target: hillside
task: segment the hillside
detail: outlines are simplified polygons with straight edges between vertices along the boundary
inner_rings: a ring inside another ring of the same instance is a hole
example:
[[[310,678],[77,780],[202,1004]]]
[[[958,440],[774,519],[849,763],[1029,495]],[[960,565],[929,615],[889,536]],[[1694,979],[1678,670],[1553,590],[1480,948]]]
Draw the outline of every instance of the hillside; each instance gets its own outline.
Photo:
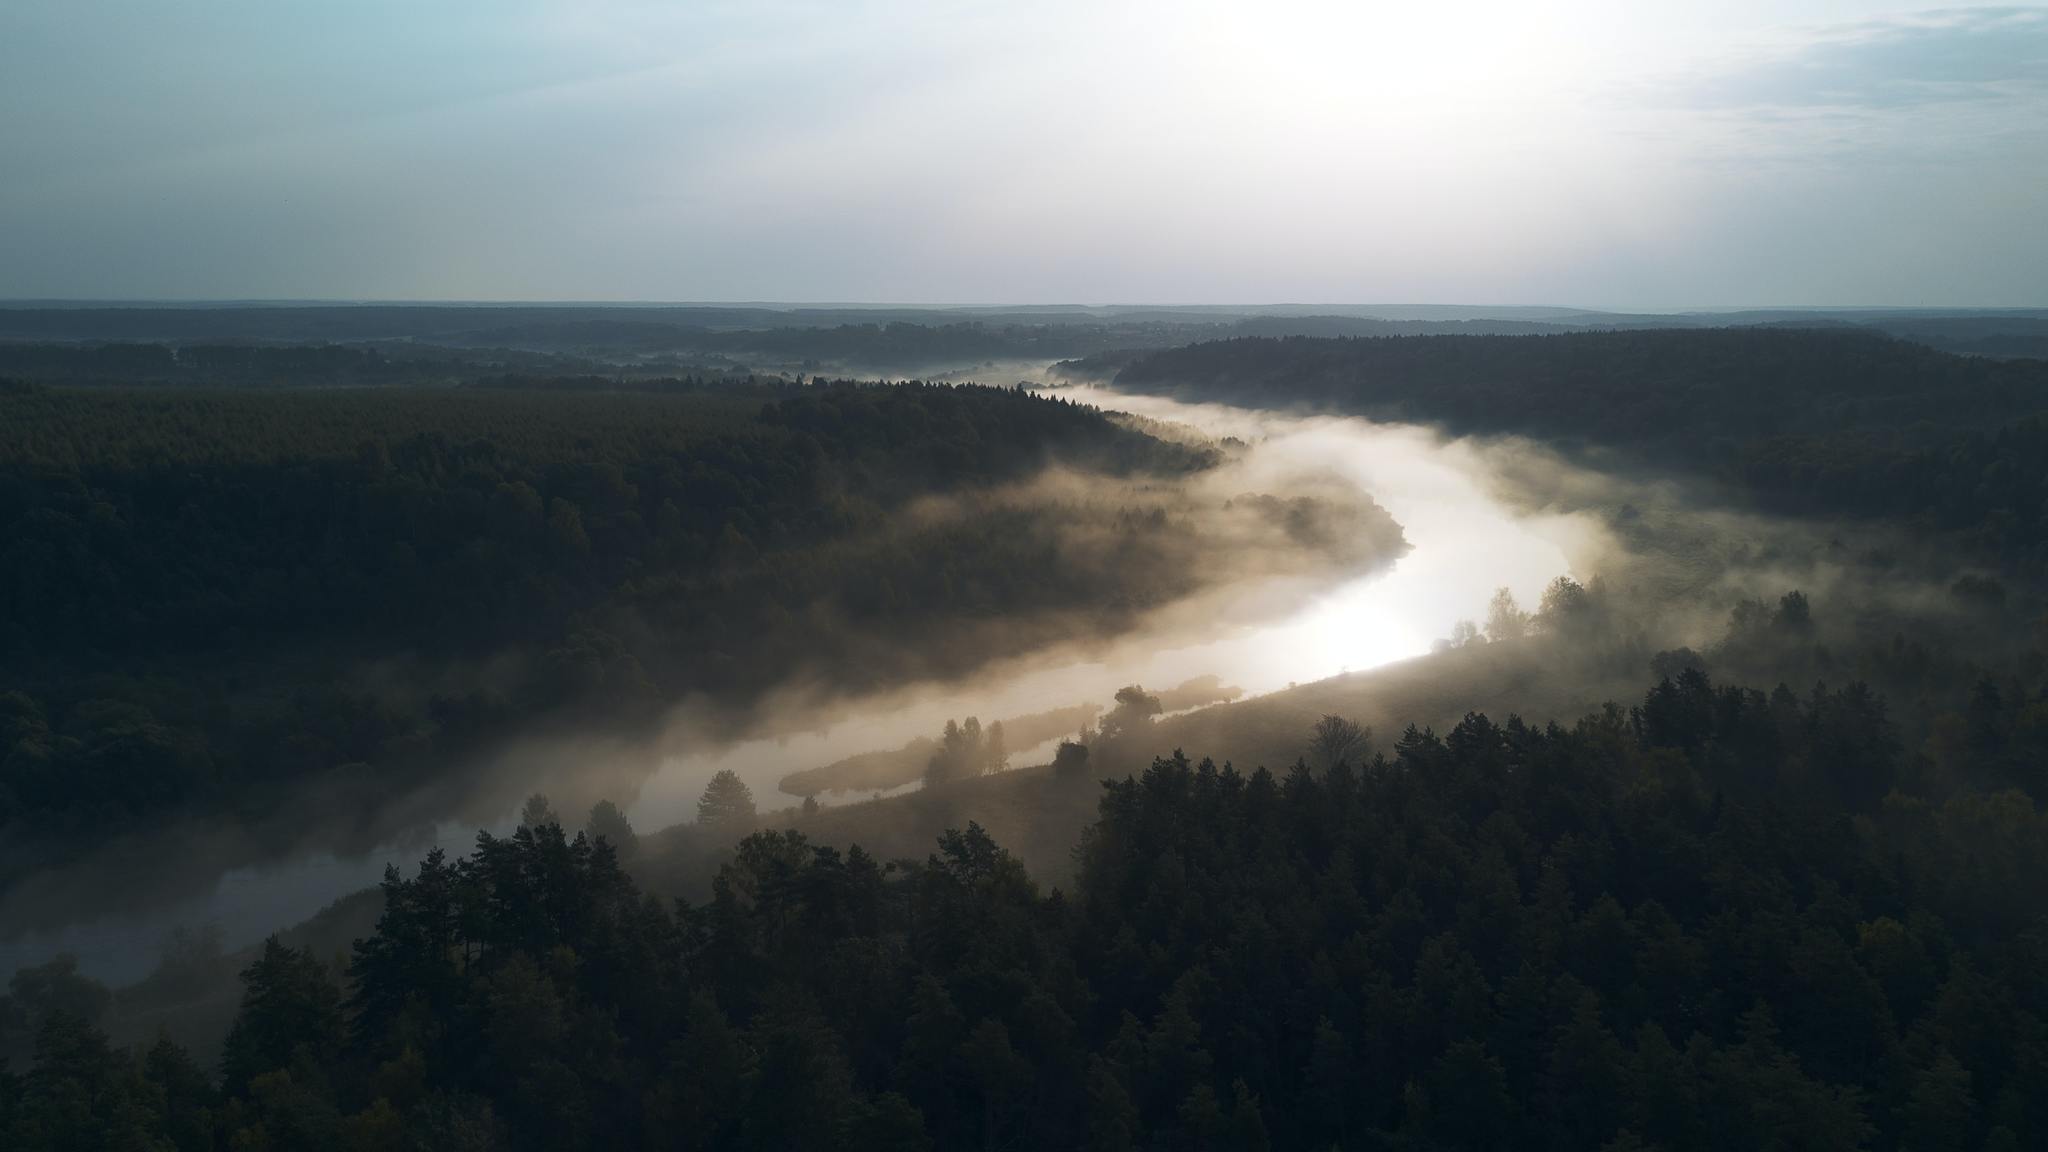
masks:
[[[323,801],[343,813],[412,775],[456,770],[484,741],[504,741],[550,717],[601,718],[630,732],[687,692],[720,698],[739,722],[754,695],[806,665],[848,687],[964,670],[995,654],[1063,637],[1076,625],[1112,632],[1136,613],[1190,592],[1202,577],[1194,569],[1125,567],[1066,543],[1082,524],[1134,548],[1189,540],[1159,504],[1216,454],[1121,428],[1094,411],[1005,389],[738,384],[686,393],[310,389],[243,391],[22,388],[0,394],[0,867],[1,888],[50,863],[33,844],[60,839],[71,848],[186,813],[262,814],[266,796],[318,778],[343,791]],[[1104,478],[1093,500],[1062,503],[1008,490],[1053,465]],[[965,501],[949,514],[899,515],[910,504],[942,493]],[[880,632],[922,635],[924,643],[877,645]],[[1000,638],[979,623],[997,611],[1008,617]]]
[[[1519,435],[1595,456],[1605,467],[1689,476],[1717,486],[1732,498],[1773,513],[1881,519],[1947,534],[1971,551],[2037,579],[2048,570],[2048,361],[1971,359],[1854,329],[1749,329],[1583,333],[1535,337],[1237,340],[1164,351],[1136,359],[1116,373],[1116,387],[1189,399],[1333,412],[1436,425],[1455,435]]]

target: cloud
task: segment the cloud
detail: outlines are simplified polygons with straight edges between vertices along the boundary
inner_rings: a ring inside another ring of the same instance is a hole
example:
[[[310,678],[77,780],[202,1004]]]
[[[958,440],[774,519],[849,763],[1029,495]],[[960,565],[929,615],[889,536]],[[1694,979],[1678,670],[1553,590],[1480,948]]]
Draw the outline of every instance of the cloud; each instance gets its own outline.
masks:
[[[2048,165],[2048,8],[1983,7],[1944,10],[1792,30],[1765,47],[1753,46],[1660,78],[1629,95],[1632,135],[1693,167],[1714,167],[1765,175],[1800,169],[1837,172],[1856,181],[1847,194],[1900,201],[1916,198],[1896,189],[1880,193],[1878,174],[1890,182],[1911,171],[1916,182],[1943,185],[1951,209],[1983,201],[1986,190],[2033,183]],[[1953,178],[1971,173],[1960,187]]]
[[[1750,110],[1762,114],[1840,109],[1880,111],[1962,103],[2000,103],[2033,107],[2048,99],[2048,8],[1973,8],[1933,11],[1904,18],[1862,22],[1819,29],[1788,46],[1691,77],[1677,87],[1678,103],[1703,110]]]
[[[1978,8],[1839,23],[1888,0],[1582,0],[1541,8],[1495,0],[1440,6],[1282,0],[1271,11],[1214,0],[1015,4],[930,0],[461,0],[282,5],[261,0],[8,0],[0,5],[0,105],[20,114],[0,119],[0,297],[1005,300],[1503,300],[1667,307],[1705,303],[1934,300],[2033,302],[2041,297],[2040,189],[2048,177],[2048,9]],[[1785,19],[1837,21],[1787,34],[1768,27]]]

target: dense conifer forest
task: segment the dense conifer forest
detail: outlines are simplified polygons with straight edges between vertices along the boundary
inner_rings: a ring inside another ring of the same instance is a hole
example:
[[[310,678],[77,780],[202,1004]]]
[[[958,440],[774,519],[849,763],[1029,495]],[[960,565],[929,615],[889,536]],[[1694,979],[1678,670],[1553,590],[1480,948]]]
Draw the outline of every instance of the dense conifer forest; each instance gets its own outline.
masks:
[[[2048,1142],[2048,3],[1125,3],[339,2],[0,0],[0,1152],[2028,1152]]]
[[[1525,337],[1434,337],[1419,339],[1242,339],[1193,345],[1144,355],[1117,372],[1118,387],[1202,399],[1317,410],[1434,424],[1456,434],[1520,435],[1569,448],[1598,449],[1626,467],[1677,471],[1720,484],[1772,512],[1885,520],[1946,533],[1979,555],[2038,577],[2048,576],[2048,360],[1994,360],[1948,354],[1865,330],[1766,328],[1579,333]]]
[[[1070,892],[1046,891],[976,825],[946,835],[924,861],[882,861],[769,830],[742,841],[701,905],[643,897],[608,845],[546,823],[387,875],[378,929],[343,960],[270,944],[243,976],[246,992],[215,1078],[168,1041],[122,1051],[93,1027],[93,988],[58,965],[17,976],[6,1009],[32,1057],[0,1083],[0,1119],[10,1147],[343,1148],[809,1147],[1366,1148],[2026,1148],[2048,1139],[2048,992],[2036,879],[2048,859],[2038,780],[1985,784],[1926,776],[1898,746],[1881,700],[1862,688],[1763,691],[1719,685],[1690,669],[1621,707],[1561,727],[1472,715],[1444,734],[1411,729],[1363,763],[1249,772],[1175,756],[1106,786]],[[2039,735],[1988,715],[1972,739],[1994,758]]]
[[[1243,340],[1120,360],[1125,388],[1525,435],[1610,467],[1665,468],[1754,509],[1896,525],[1981,567],[1886,598],[1849,579],[1821,613],[1799,592],[1737,602],[1724,635],[1698,652],[1652,645],[1664,604],[1648,586],[1558,577],[1526,612],[1505,592],[1405,673],[1437,708],[1478,692],[1557,701],[1577,686],[1626,684],[1622,704],[1538,718],[1459,705],[1446,721],[1298,717],[1317,684],[1167,721],[1161,713],[1238,695],[1214,678],[1041,713],[950,720],[927,736],[789,777],[790,792],[924,785],[902,800],[768,814],[731,770],[713,776],[691,827],[636,832],[609,800],[577,822],[535,796],[517,829],[389,869],[380,890],[246,953],[219,1051],[137,1031],[135,1005],[198,1005],[216,996],[221,949],[114,993],[62,958],[18,971],[0,999],[0,1144],[10,1149],[1048,1148],[1185,1149],[2015,1150],[2048,1144],[2047,692],[2038,622],[2040,364],[1962,359],[1862,332],[1753,330],[1383,340]],[[358,775],[375,787],[532,723],[635,725],[687,691],[739,706],[799,663],[882,684],[1023,644],[1016,622],[1086,604],[1096,631],[1195,590],[1223,553],[1297,545],[1348,570],[1406,547],[1384,510],[1246,493],[1229,504],[1266,535],[1212,535],[1174,493],[1246,447],[1013,389],[502,372],[448,387],[17,386],[0,394],[0,520],[5,548],[0,833],[19,853],[187,813],[240,817],[310,781]],[[1161,733],[1303,753],[1217,765],[1199,743],[1156,757]],[[1050,765],[1014,764],[1014,748],[1074,728]],[[1298,730],[1235,738],[1278,715]]]
[[[1060,634],[1033,614],[1084,611],[1100,630],[1194,586],[1190,567],[1120,564],[1113,549],[1088,562],[1065,545],[1066,532],[1084,523],[1133,548],[1173,547],[1181,526],[1160,507],[1126,507],[1115,493],[1061,503],[989,498],[952,516],[898,517],[910,502],[942,492],[968,502],[1056,465],[1098,476],[1172,483],[1214,464],[1214,450],[1156,440],[1081,407],[1007,388],[695,382],[659,391],[524,388],[219,390],[14,387],[0,392],[0,839],[0,877],[19,876],[24,854],[103,837],[179,811],[261,810],[264,793],[335,774],[365,788],[459,759],[482,741],[549,715],[598,713],[626,725],[693,691],[736,704],[805,663],[850,685],[967,667],[999,650],[976,623],[1000,618],[1008,647]],[[873,636],[908,634],[918,621],[925,642],[877,644]]]

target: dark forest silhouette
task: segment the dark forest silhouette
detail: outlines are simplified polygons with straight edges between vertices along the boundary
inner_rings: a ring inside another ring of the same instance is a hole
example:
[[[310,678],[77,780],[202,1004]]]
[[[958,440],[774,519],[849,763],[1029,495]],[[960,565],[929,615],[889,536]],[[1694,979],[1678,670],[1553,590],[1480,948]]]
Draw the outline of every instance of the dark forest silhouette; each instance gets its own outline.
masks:
[[[1581,333],[1526,337],[1433,337],[1417,339],[1238,339],[1165,350],[1138,358],[1116,373],[1118,387],[1258,406],[1295,407],[1433,424],[1457,434],[1516,434],[1569,450],[1600,450],[1599,462],[1708,479],[1774,513],[1880,519],[1947,534],[1976,554],[2039,578],[2048,575],[2048,359],[1992,360],[1948,354],[1858,329],[1757,328]]]
[[[2031,1147],[2048,1132],[2044,962],[2035,879],[2048,860],[2039,792],[1924,781],[1907,770],[1881,701],[1859,686],[1801,694],[1720,686],[1689,669],[1631,707],[1545,728],[1473,715],[1443,735],[1410,729],[1365,764],[1244,773],[1175,755],[1107,787],[1071,893],[1045,893],[975,825],[946,835],[926,861],[886,863],[777,831],[748,836],[699,907],[642,897],[608,845],[544,823],[387,877],[383,918],[342,969],[273,941],[244,975],[245,997],[215,1078],[169,1042],[117,1051],[92,1027],[93,997],[60,969],[24,972],[7,1004],[35,1051],[25,1076],[0,1082],[11,1148],[163,1139],[179,1147],[577,1147],[1287,1147],[1824,1148]]]
[[[17,972],[0,1001],[0,1147],[25,1149],[741,1148],[1456,1149],[2017,1149],[2048,1146],[2048,626],[2048,377],[2041,362],[1963,359],[1859,330],[1750,329],[1408,339],[1240,340],[1109,358],[1125,386],[1196,398],[1424,421],[1451,432],[1526,435],[1581,459],[1683,478],[1749,509],[1891,525],[1926,548],[1939,580],[1909,584],[1877,557],[1832,591],[1727,592],[1725,633],[1667,649],[1653,639],[1670,604],[1620,578],[1558,576],[1527,611],[1505,589],[1406,670],[1173,716],[1231,692],[1212,680],[1004,722],[961,716],[921,742],[801,774],[800,788],[922,782],[907,798],[766,813],[734,772],[711,780],[688,827],[636,830],[609,800],[580,819],[536,794],[514,830],[398,869],[319,932],[284,933],[247,953],[219,1053],[136,1033],[123,1007],[200,1002],[224,960],[218,935],[182,933],[144,989],[109,991],[64,958]],[[271,349],[198,355],[244,388],[194,388],[147,350],[15,350],[57,364],[156,364],[152,388],[19,385],[0,392],[0,598],[0,839],[62,847],[179,814],[243,812],[326,772],[400,775],[534,713],[623,724],[687,690],[734,702],[801,659],[885,680],[908,666],[816,627],[816,601],[911,650],[936,620],[1004,619],[1080,602],[1143,606],[1186,594],[1202,541],[1165,513],[1102,512],[1118,543],[1102,567],[1048,567],[1058,513],[973,502],[1052,463],[1162,487],[1215,464],[1217,451],[1016,389],[518,375],[467,388],[256,389],[264,372],[429,374],[446,351]],[[510,652],[499,681],[398,706],[333,674],[398,639],[448,668]],[[1555,721],[1466,702],[1482,683],[1504,694],[1597,683]],[[1373,691],[1428,681],[1445,723],[1374,710]],[[902,510],[942,495],[973,511],[932,531],[904,531]],[[1326,527],[1313,504],[1247,496],[1245,516]],[[776,337],[792,348],[938,336],[877,329]],[[1267,766],[1198,758],[1261,723]],[[1357,531],[1392,556],[1400,530],[1380,511]],[[1016,762],[1026,732],[1061,742],[1049,765]]]
[[[908,501],[933,492],[963,493],[1031,475],[1053,460],[1110,475],[1182,476],[1210,465],[1215,454],[1122,429],[1093,410],[1011,389],[742,383],[671,394],[445,390],[233,392],[26,388],[0,395],[0,655],[7,669],[0,692],[0,847],[85,841],[182,813],[239,805],[321,773],[430,771],[552,714],[632,725],[689,691],[739,704],[805,662],[849,685],[986,658],[970,646],[862,643],[857,636],[1002,609],[1022,645],[1032,612],[1095,605],[1095,626],[1113,629],[1116,612],[1167,601],[1191,588],[1187,571],[1046,563],[1068,524],[1118,511],[1008,504],[896,531],[890,517]],[[353,672],[357,663],[401,657],[417,664],[424,685],[400,691]],[[1173,529],[1165,519],[1127,516],[1114,528],[1138,542]],[[439,679],[433,668],[488,665],[492,671]]]

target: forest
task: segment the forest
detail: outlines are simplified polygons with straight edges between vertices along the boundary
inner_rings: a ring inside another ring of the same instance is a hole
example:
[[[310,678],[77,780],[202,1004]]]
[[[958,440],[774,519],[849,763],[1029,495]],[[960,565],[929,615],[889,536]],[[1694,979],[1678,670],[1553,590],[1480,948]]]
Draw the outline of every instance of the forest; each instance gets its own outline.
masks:
[[[975,824],[945,835],[921,862],[811,844],[797,831],[760,831],[739,844],[703,903],[654,901],[621,869],[612,845],[545,822],[386,874],[382,918],[347,958],[311,955],[273,940],[250,967],[216,1077],[171,1042],[115,1050],[93,1023],[105,995],[58,964],[17,975],[4,1007],[34,1053],[25,1073],[0,1079],[0,1127],[10,1147],[491,1148],[1085,1147],[1098,1148],[2019,1149],[2048,1140],[2048,981],[2035,879],[2048,860],[2039,777],[1943,778],[1902,749],[1881,700],[1860,686],[1799,692],[1720,685],[1691,668],[1623,707],[1559,726],[1472,714],[1443,734],[1411,728],[1365,759],[1270,773],[1174,756],[1105,786],[1070,891],[1045,890]],[[1984,762],[2039,762],[2041,728],[1979,709],[1968,739]]]
[[[143,984],[112,990],[63,957],[16,971],[0,999],[0,1147],[39,1149],[1071,1148],[1118,1149],[2000,1150],[2048,1145],[2048,931],[2038,878],[2048,863],[2048,629],[2041,626],[2043,364],[1959,357],[1864,330],[1759,328],[1517,335],[1235,340],[1106,358],[1123,391],[1420,422],[1451,434],[1527,437],[1610,473],[1682,478],[1714,509],[1893,527],[1948,562],[1908,575],[1864,554],[1820,596],[1739,597],[1714,637],[1668,648],[1670,603],[1617,559],[1611,578],[1558,576],[1525,611],[1504,588],[1417,661],[1249,697],[1216,676],[950,717],[902,743],[787,773],[778,787],[803,805],[769,812],[729,769],[706,784],[693,825],[635,830],[610,799],[567,819],[536,795],[515,827],[392,863],[379,887],[246,950],[188,933]],[[736,717],[797,667],[846,687],[960,675],[1041,641],[1113,634],[1146,611],[1252,575],[1374,573],[1410,548],[1401,524],[1369,498],[1204,488],[1253,446],[1028,390],[469,361],[455,382],[368,353],[271,349],[120,386],[86,372],[0,388],[1,864],[11,868],[178,817],[254,822],[271,802],[346,782],[366,797],[442,771],[517,731],[650,728],[685,694]],[[305,354],[299,386],[260,386]],[[903,788],[905,796],[852,803],[836,793]]]
[[[1139,356],[1114,375],[1120,389],[1285,408],[1291,406],[1436,425],[1453,434],[1518,435],[1566,448],[1603,452],[1602,463],[1625,469],[1692,475],[1777,514],[1884,520],[1942,534],[1980,556],[2036,579],[2048,577],[2048,360],[1963,357],[1858,329],[1756,327],[1495,337],[1432,337],[1420,339],[1242,339],[1193,345]]]
[[[783,776],[778,790],[796,796],[811,797],[819,793],[890,789],[922,779],[929,779],[935,755],[943,750],[949,753],[948,759],[958,760],[959,733],[967,724],[982,732],[980,718],[970,716],[964,723],[952,721],[938,739],[923,735],[898,748],[863,753]],[[990,722],[990,731],[1001,731],[1007,747],[1023,751],[1062,737],[1086,738],[1104,711],[1103,705],[1085,703]],[[1175,712],[1236,699],[1244,694],[1242,689],[1225,685],[1214,675],[1194,678],[1149,697],[1161,712]],[[999,764],[1007,762],[1004,754],[986,755],[985,762]],[[958,774],[950,771],[938,774],[942,778]]]
[[[2030,1152],[2048,1142],[2048,3],[1251,3],[215,2],[0,0],[0,1152]]]
[[[1096,363],[1153,351],[1239,338],[1367,338],[1430,335],[1489,336],[1773,326],[1882,334],[1958,354],[2006,358],[2048,356],[2048,313],[2013,310],[1961,314],[1940,310],[1766,310],[1731,313],[1630,314],[1569,309],[1171,308],[917,308],[685,306],[303,306],[59,308],[0,307],[0,378],[108,384],[159,382],[271,387],[342,383],[372,386],[454,382],[501,370],[537,375],[596,373],[616,377],[788,371],[927,375],[1062,360]]]
[[[805,664],[846,685],[951,669],[1061,634],[1077,612],[1103,632],[1200,581],[1195,567],[1120,564],[1116,548],[1079,554],[1065,540],[1083,525],[1128,548],[1178,549],[1201,539],[1155,498],[1124,504],[1116,478],[1170,483],[1213,466],[1215,450],[1155,440],[1082,407],[1012,389],[733,382],[654,392],[515,388],[222,390],[13,387],[0,395],[0,878],[20,879],[28,861],[181,812],[261,812],[267,796],[322,778],[369,794],[411,772],[443,771],[483,743],[555,715],[633,725],[689,692],[708,694],[735,708]],[[1001,494],[1053,465],[1105,478],[1092,497],[1034,500]],[[905,506],[940,492],[968,501],[956,515],[897,516]],[[876,644],[917,620],[929,642]]]

